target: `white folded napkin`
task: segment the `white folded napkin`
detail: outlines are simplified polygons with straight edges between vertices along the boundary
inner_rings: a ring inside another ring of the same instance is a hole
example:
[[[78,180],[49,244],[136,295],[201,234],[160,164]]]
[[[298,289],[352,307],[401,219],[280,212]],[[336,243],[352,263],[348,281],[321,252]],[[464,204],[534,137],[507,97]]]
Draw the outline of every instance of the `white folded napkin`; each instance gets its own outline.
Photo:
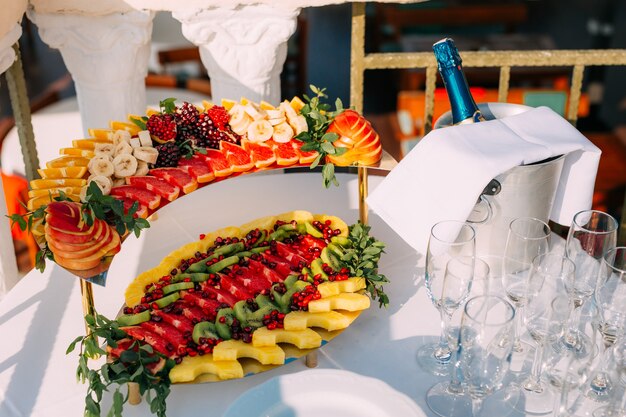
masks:
[[[555,156],[565,154],[563,169],[550,218],[559,224],[569,225],[576,212],[591,208],[594,185],[601,151],[567,121],[549,108],[539,107],[520,114],[480,123],[454,126],[435,130],[427,134],[371,194],[367,200],[370,207],[411,246],[421,253],[425,253],[431,227],[441,220],[464,220],[468,218],[481,192],[491,179],[515,166],[537,162]]]

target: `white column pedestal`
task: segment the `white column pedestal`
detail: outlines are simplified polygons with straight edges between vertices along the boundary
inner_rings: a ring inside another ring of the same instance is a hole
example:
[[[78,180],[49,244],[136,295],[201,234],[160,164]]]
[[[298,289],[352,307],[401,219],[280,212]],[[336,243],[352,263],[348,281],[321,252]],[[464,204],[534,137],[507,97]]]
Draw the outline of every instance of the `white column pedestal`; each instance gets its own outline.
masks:
[[[110,120],[125,120],[129,113],[144,113],[146,108],[145,79],[150,51],[150,42],[154,12],[135,11],[124,13],[115,13],[102,16],[95,16],[60,14],[42,14],[30,10],[28,14],[29,18],[37,24],[42,40],[52,47],[60,50],[65,63],[75,82],[79,107],[84,131],[90,128],[107,127]]]
[[[18,281],[18,274],[17,265],[10,227],[10,221],[6,216],[8,212],[5,200],[5,195],[1,179],[0,181],[0,300]],[[0,74],[4,73],[15,61],[16,55],[13,46],[18,40],[22,32],[20,24],[16,24],[7,34],[0,39]]]
[[[281,97],[280,88],[280,75],[287,55],[287,41],[296,30],[299,8],[275,7],[263,4],[243,5],[232,8],[214,8],[190,11],[173,12],[173,16],[181,22],[184,36],[199,47],[202,61],[206,68],[211,79],[213,101],[217,103],[223,98],[238,99],[243,96],[258,102],[264,100],[273,103],[278,103]]]

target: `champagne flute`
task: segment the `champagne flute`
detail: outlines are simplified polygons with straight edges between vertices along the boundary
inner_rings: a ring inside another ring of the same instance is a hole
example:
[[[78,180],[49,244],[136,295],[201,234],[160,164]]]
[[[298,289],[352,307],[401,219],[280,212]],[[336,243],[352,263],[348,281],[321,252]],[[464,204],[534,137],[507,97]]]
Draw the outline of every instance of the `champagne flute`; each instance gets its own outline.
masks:
[[[549,252],[550,236],[550,228],[546,223],[536,218],[523,217],[515,219],[511,222],[504,253],[503,266],[503,285],[508,299],[515,305],[516,313],[514,344],[514,352],[523,353],[524,349],[521,340],[523,309],[528,301],[528,280],[532,262],[535,257]]]
[[[513,344],[513,320],[515,313],[511,304],[497,296],[486,295],[471,298],[466,303],[459,333],[459,347],[461,368],[465,382],[472,400],[472,415],[476,417],[480,414],[484,399],[500,387],[504,378],[508,371]]]
[[[442,376],[449,375],[452,352],[446,337],[446,324],[450,314],[450,308],[455,309],[454,305],[464,301],[464,292],[469,292],[471,277],[458,277],[448,268],[448,263],[453,259],[457,258],[470,259],[473,272],[475,252],[475,231],[469,224],[457,221],[442,221],[432,227],[427,250],[425,270],[425,285],[429,298],[440,314],[441,326],[441,332],[439,342],[426,344],[419,348],[417,354],[418,364],[426,371],[432,374]],[[459,282],[464,283],[464,287],[458,288]],[[451,282],[446,286],[446,279]],[[468,291],[462,291],[465,287]]]
[[[562,340],[567,349],[574,349],[583,354],[590,354],[593,349],[591,340],[579,330],[581,306],[592,296],[595,290],[600,266],[603,256],[611,249],[615,247],[617,235],[618,222],[610,215],[600,211],[592,210],[584,210],[574,216],[568,235],[565,248],[565,255],[576,264],[576,272],[574,276],[564,282],[570,301],[571,314],[567,329]]]
[[[600,358],[599,369],[591,378],[590,389],[586,394],[599,401],[607,401],[613,386],[608,367],[613,365],[610,361],[610,348],[619,337],[623,336],[626,329],[626,247],[617,247],[608,251],[604,256],[601,264],[594,296],[595,303],[599,311],[600,322],[599,327],[603,343],[600,343],[604,350]]]
[[[470,257],[452,258],[448,263],[446,285],[456,287],[452,292],[462,291],[464,299],[459,302],[454,311],[446,311],[449,315],[445,333],[448,339],[448,343],[452,351],[452,360],[450,376],[450,380],[436,384],[427,392],[426,399],[427,404],[433,412],[442,417],[464,417],[471,413],[472,407],[471,398],[462,385],[462,379],[459,374],[460,371],[457,352],[461,313],[458,308],[471,295],[484,295],[489,291],[489,265],[482,259]],[[465,283],[471,283],[469,288]]]
[[[533,261],[529,279],[529,287],[533,295],[529,299],[525,309],[525,316],[523,320],[532,339],[536,344],[534,358],[531,373],[521,384],[524,393],[525,401],[518,403],[520,411],[532,414],[546,414],[552,411],[555,400],[554,393],[542,381],[542,375],[544,352],[546,346],[559,340],[563,333],[568,317],[568,302],[567,298],[559,296],[559,291],[564,280],[575,274],[575,266],[573,261],[560,255],[552,254],[544,254],[536,257]]]
[[[600,408],[593,412],[593,417],[621,417],[626,416],[626,395],[622,395],[618,403],[618,396],[614,395],[609,405]],[[626,339],[622,337],[614,344],[613,351],[614,364],[619,378],[623,384],[626,383]]]

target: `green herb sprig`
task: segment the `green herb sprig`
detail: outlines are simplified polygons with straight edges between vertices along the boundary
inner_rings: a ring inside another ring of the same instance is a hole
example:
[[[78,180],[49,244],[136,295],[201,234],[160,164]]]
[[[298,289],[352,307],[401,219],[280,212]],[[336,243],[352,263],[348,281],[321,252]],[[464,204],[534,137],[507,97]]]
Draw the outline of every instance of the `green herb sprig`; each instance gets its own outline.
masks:
[[[303,94],[306,103],[301,110],[301,114],[305,117],[308,127],[308,131],[300,133],[294,138],[303,142],[302,151],[317,151],[319,154],[315,160],[311,163],[310,168],[313,169],[318,166],[321,162],[325,162],[322,169],[323,183],[327,189],[331,183],[338,187],[338,182],[335,175],[335,169],[334,164],[326,160],[326,155],[339,156],[343,154],[348,150],[344,147],[336,147],[332,144],[339,139],[339,135],[333,132],[326,132],[335,117],[344,111],[343,105],[341,100],[338,97],[335,102],[335,111],[331,111],[331,105],[327,103],[323,103],[322,100],[328,98],[325,88],[318,88],[310,84],[310,89],[316,95],[312,97]]]
[[[98,337],[104,339],[110,348],[117,348],[119,340],[128,336],[120,327],[117,322],[109,319],[104,316],[95,313],[84,318],[91,332],[88,336],[78,336],[67,348],[66,354],[71,354],[79,344],[79,361],[76,373],[78,382],[90,384],[85,399],[85,417],[101,417],[101,402],[104,392],[108,392],[114,386],[112,408],[107,412],[107,417],[121,417],[124,405],[128,400],[128,395],[122,394],[121,387],[130,382],[138,383],[141,396],[145,393],[150,406],[150,411],[160,417],[166,417],[166,400],[170,392],[169,370],[175,365],[174,361],[155,351],[151,346],[135,341],[121,354],[119,359],[103,364],[99,369],[91,369],[88,364],[89,359],[93,359],[107,354],[97,343]],[[162,360],[164,364],[155,374],[150,369],[150,365],[154,365]]]
[[[385,244],[372,236],[368,235],[371,227],[360,222],[349,227],[349,239],[351,243],[351,247],[346,249],[342,260],[350,270],[351,276],[362,277],[366,280],[366,290],[373,300],[379,300],[379,307],[388,307],[389,299],[383,288],[383,284],[390,282],[384,275],[378,273],[378,265],[381,255],[384,251]]]

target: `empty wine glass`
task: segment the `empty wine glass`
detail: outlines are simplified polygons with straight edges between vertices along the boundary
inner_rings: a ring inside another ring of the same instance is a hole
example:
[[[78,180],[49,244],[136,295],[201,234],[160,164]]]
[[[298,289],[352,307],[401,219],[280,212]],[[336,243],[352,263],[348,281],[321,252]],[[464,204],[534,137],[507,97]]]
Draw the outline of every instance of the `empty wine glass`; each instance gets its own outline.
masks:
[[[609,349],[619,337],[623,336],[626,329],[626,247],[618,247],[608,251],[604,256],[600,267],[594,299],[599,312],[599,329],[602,336],[602,343],[603,349],[597,371],[593,374],[589,385],[590,389],[587,393],[598,401],[607,401],[613,386],[609,371],[612,366]]]
[[[524,349],[521,340],[523,309],[528,301],[528,280],[532,262],[535,257],[548,252],[550,241],[550,227],[544,222],[535,218],[524,217],[513,220],[510,225],[502,266],[503,286],[508,299],[515,305],[516,313],[514,348],[514,352],[523,353]]]
[[[577,213],[574,217],[568,235],[564,254],[576,264],[576,272],[572,279],[563,282],[570,300],[571,312],[567,328],[562,341],[568,349],[574,349],[585,354],[590,354],[593,349],[591,340],[582,333],[579,329],[581,307],[594,293],[599,270],[603,256],[611,249],[615,247],[617,235],[618,222],[611,216],[600,211],[592,210],[587,210]]]
[[[464,388],[459,373],[460,372],[457,352],[461,313],[458,308],[449,313],[446,334],[452,352],[450,380],[436,384],[427,392],[426,401],[431,410],[441,417],[464,417],[471,413],[472,407],[471,398]],[[464,257],[451,259],[448,263],[447,275],[465,277],[464,279],[447,280],[446,284],[462,283],[466,282],[467,277],[472,276],[470,289],[466,292],[467,286],[460,287],[466,297],[487,294],[489,287],[489,266],[485,261],[478,258]]]
[[[560,255],[554,254],[544,254],[536,257],[533,261],[529,281],[532,294],[525,308],[525,315],[523,319],[525,326],[536,345],[531,373],[521,384],[523,390],[525,401],[518,403],[520,411],[524,411],[532,414],[546,414],[552,411],[555,400],[554,392],[541,380],[545,347],[561,338],[568,318],[568,298],[559,296],[562,281],[567,279],[575,273],[575,265],[571,260]]]
[[[513,345],[513,319],[515,314],[512,305],[503,299],[496,296],[487,295],[474,297],[468,300],[465,306],[459,333],[459,342],[460,362],[463,376],[472,400],[472,416],[479,416],[484,399],[500,387],[505,376],[509,369],[511,353]]]
[[[454,311],[467,297],[471,283],[471,275],[466,274],[470,271],[473,275],[473,265],[475,254],[475,231],[468,223],[455,221],[442,221],[432,227],[427,250],[425,269],[425,285],[429,298],[440,314],[441,324],[441,333],[438,343],[425,344],[418,349],[417,356],[418,362],[423,369],[432,374],[441,376],[448,375],[452,352],[446,337],[446,324],[450,316],[450,311]],[[462,264],[456,262],[449,263],[454,259],[461,259],[470,260],[471,266],[463,271]]]

